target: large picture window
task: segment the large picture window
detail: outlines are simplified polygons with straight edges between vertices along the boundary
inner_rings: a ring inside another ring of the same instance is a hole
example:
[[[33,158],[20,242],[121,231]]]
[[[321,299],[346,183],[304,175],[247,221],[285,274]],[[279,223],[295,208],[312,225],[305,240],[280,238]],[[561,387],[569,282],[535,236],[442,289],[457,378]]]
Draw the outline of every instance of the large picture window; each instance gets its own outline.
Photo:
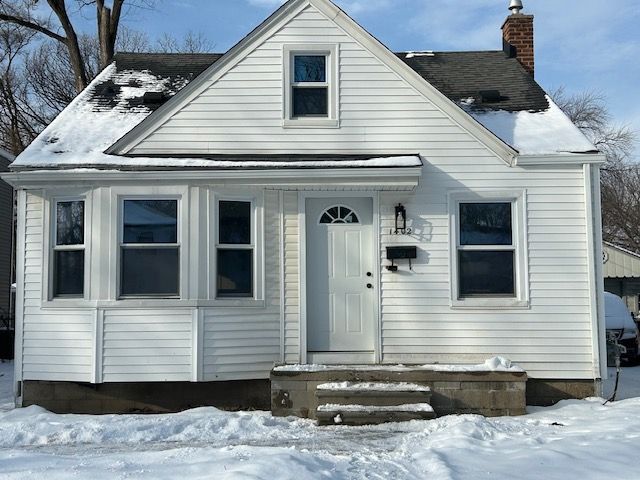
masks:
[[[220,200],[218,204],[218,234],[216,250],[217,268],[217,298],[245,298],[254,296],[254,234],[252,226],[252,203],[248,201]]]
[[[72,200],[70,201],[59,201],[55,203],[55,224],[53,248],[52,297],[84,297],[85,271],[85,202],[81,200]]]
[[[125,199],[122,204],[122,221],[120,271],[120,292],[122,296],[151,296],[174,297],[179,296],[179,283],[180,245],[178,241],[178,199]]]
[[[459,230],[457,251],[458,259],[458,297],[463,298],[483,296],[516,297],[515,245],[513,231],[513,204],[509,202],[492,202],[468,203],[459,203]]]

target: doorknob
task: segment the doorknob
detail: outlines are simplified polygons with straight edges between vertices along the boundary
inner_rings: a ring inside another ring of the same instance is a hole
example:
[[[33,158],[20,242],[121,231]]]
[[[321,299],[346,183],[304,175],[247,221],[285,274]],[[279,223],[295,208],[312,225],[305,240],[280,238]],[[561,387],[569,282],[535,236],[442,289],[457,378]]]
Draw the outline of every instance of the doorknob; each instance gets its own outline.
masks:
[[[367,286],[368,289],[372,289],[373,287],[374,286],[370,283],[368,283]]]
[[[372,273],[371,272],[367,272],[366,274],[368,277],[372,277]]]

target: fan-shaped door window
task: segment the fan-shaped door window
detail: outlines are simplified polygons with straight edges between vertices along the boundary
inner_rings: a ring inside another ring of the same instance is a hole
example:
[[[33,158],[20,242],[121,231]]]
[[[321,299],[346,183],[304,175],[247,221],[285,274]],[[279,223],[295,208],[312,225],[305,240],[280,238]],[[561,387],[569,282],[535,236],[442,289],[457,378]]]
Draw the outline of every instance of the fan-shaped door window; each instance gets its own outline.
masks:
[[[355,224],[360,223],[357,215],[351,208],[344,206],[333,206],[324,211],[320,218],[319,224]]]

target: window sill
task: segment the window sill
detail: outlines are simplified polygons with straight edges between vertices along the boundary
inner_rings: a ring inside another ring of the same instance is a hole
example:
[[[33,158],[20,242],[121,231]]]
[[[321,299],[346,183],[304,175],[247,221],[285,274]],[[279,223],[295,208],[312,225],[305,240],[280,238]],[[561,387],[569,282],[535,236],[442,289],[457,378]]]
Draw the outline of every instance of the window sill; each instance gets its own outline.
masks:
[[[248,299],[227,299],[205,300],[183,300],[176,298],[126,298],[115,300],[104,300],[68,299],[59,299],[43,301],[41,305],[42,309],[60,310],[71,309],[125,309],[129,308],[133,309],[144,308],[258,308],[266,308],[266,304],[265,300]]]
[[[500,310],[519,309],[521,310],[530,308],[530,304],[528,300],[522,300],[515,298],[469,298],[461,300],[457,299],[451,301],[451,308],[463,310],[465,309],[472,310]]]
[[[43,300],[41,306],[42,309],[90,309],[95,308],[95,302],[79,297],[81,298],[56,298],[48,300]]]
[[[295,119],[283,119],[283,128],[339,128],[340,124],[338,119],[324,118],[299,118]]]

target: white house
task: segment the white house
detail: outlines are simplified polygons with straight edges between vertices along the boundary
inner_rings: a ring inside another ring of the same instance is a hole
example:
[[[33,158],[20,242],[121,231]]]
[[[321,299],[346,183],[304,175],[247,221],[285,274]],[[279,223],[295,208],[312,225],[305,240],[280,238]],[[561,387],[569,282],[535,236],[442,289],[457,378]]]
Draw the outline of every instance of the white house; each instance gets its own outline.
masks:
[[[18,189],[16,389],[21,404],[39,403],[57,410],[104,409],[103,398],[144,396],[151,405],[181,395],[181,405],[243,403],[242,397],[268,398],[269,374],[275,364],[475,364],[495,355],[507,357],[527,371],[531,403],[544,388],[575,396],[594,395],[605,372],[599,189],[599,164],[605,160],[533,80],[533,17],[515,8],[503,27],[505,51],[393,53],[329,0],[290,0],[224,55],[120,54],[18,158],[4,178]]]

